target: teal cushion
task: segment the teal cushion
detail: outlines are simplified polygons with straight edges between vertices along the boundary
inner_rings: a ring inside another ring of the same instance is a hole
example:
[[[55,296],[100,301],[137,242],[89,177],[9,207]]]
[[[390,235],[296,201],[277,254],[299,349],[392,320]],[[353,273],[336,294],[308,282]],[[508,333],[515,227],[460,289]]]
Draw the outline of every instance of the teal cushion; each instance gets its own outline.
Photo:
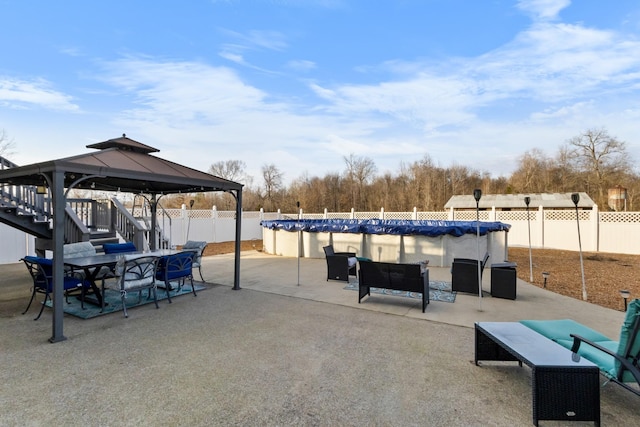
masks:
[[[597,365],[603,371],[608,372],[614,368],[614,357],[592,346],[582,342],[578,350],[578,354],[581,356]],[[597,344],[605,348],[613,353],[615,353],[618,347],[618,342],[609,340],[610,341],[598,341]],[[558,340],[557,343],[568,349],[571,349],[574,341],[572,340]]]
[[[519,322],[553,341],[564,340],[574,341],[569,334],[575,334],[594,342],[607,341],[611,341],[611,339],[579,323],[569,319],[563,319],[559,320],[523,320]]]
[[[637,316],[640,316],[640,299],[635,299],[629,303],[625,318],[621,328],[618,348],[616,349],[618,354],[622,356],[626,354],[634,355],[638,355],[640,351],[640,337],[636,336],[631,348],[627,351],[627,347],[631,337],[629,336],[632,331],[634,323],[636,320]],[[621,365],[620,362],[616,361],[615,366],[616,372],[620,369]]]

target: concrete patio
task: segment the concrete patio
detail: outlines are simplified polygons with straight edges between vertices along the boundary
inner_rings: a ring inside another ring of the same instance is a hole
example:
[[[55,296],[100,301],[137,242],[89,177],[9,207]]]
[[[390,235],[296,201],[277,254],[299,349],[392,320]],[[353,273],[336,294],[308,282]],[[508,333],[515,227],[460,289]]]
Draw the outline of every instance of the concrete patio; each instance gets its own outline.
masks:
[[[474,366],[474,321],[514,321],[523,319],[572,318],[617,340],[623,313],[548,292],[519,280],[516,301],[459,294],[454,303],[432,302],[422,314],[419,300],[375,294],[358,304],[356,291],[343,290],[345,283],[326,281],[326,265],[324,259],[301,259],[298,281],[298,259],[271,256],[256,252],[242,252],[241,290],[233,291],[233,254],[203,258],[203,273],[211,285],[196,296],[186,295],[161,304],[159,311],[151,304],[131,310],[129,320],[118,313],[88,320],[65,316],[64,330],[67,341],[51,345],[51,310],[46,309],[41,319],[34,323],[35,308],[21,316],[28,301],[30,281],[23,263],[0,266],[0,362],[1,366],[0,425],[343,425],[526,426],[532,424],[530,369],[513,363],[490,363]],[[601,388],[602,425],[636,425],[640,417],[640,399],[612,383]],[[431,280],[451,280],[448,269],[430,268]],[[541,425],[592,425],[588,423],[541,422]],[[484,290],[489,290],[490,271],[485,271]]]

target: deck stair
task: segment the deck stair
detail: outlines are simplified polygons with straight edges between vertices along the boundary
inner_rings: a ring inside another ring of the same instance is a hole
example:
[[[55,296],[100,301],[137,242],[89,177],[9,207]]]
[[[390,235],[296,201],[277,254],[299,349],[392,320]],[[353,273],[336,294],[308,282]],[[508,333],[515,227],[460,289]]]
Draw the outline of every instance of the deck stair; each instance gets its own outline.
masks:
[[[73,243],[88,240],[98,247],[105,243],[118,242],[121,238],[127,241],[132,241],[140,248],[147,248],[150,235],[150,218],[134,218],[118,200],[115,198],[99,200],[87,198],[67,198],[67,205],[65,209],[65,243]],[[52,228],[52,204],[48,194],[41,194],[36,186],[0,184],[0,222],[36,237],[35,252],[42,256],[46,250],[52,249],[53,232]],[[161,248],[170,247],[170,242],[159,229],[157,240]],[[18,166],[0,156],[0,170]]]

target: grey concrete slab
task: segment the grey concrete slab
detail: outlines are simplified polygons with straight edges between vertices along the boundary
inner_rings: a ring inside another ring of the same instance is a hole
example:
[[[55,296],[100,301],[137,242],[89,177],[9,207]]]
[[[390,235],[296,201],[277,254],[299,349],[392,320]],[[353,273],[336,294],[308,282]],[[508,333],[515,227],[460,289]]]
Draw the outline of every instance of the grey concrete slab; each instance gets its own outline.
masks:
[[[343,425],[524,426],[532,424],[530,370],[513,363],[486,363],[479,367],[473,364],[473,321],[478,320],[518,320],[522,318],[572,317],[615,337],[622,314],[578,301],[569,301],[519,283],[517,301],[483,298],[481,312],[476,296],[458,295],[455,303],[433,302],[423,315],[417,301],[396,297],[375,296],[358,304],[356,292],[344,290],[341,282],[327,282],[324,260],[301,260],[299,286],[296,260],[249,252],[242,255],[242,290],[233,291],[233,256],[205,257],[203,272],[210,285],[196,296],[186,295],[161,304],[157,311],[152,304],[131,310],[129,320],[117,314],[86,320],[65,316],[66,341],[54,344],[46,342],[51,333],[50,309],[36,323],[31,315],[20,315],[28,299],[28,278],[23,265],[0,266],[0,425],[315,425]],[[601,389],[602,425],[635,425],[640,417],[638,397],[611,383]],[[588,423],[544,422],[540,425],[592,425]],[[447,272],[432,270],[432,277],[447,280]]]

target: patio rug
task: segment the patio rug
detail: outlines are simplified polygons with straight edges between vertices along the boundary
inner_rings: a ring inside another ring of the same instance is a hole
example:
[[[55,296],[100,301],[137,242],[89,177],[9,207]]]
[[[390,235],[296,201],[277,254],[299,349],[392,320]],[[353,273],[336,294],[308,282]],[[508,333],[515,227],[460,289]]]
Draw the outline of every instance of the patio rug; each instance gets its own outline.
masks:
[[[84,319],[87,319],[116,312],[123,316],[122,303],[119,291],[109,289],[105,289],[105,299],[106,305],[103,312],[101,312],[101,307],[90,303],[85,302],[84,309],[82,309],[80,300],[74,296],[69,297],[69,304],[65,301],[63,305],[65,313]],[[129,317],[132,313],[128,309],[147,304],[153,304],[153,298],[147,299],[148,291],[144,289],[141,300],[138,304],[138,292],[136,291],[127,294],[126,301]],[[193,297],[191,285],[185,284],[179,292],[176,290],[170,291],[171,298],[189,294]],[[157,298],[159,302],[167,299],[165,288],[157,288]],[[203,285],[200,285],[194,282],[196,293],[207,288]],[[52,301],[47,301],[46,306],[52,308]]]
[[[429,297],[430,301],[436,301],[452,303],[455,302],[456,292],[451,291],[451,283],[442,281],[429,281]],[[385,288],[377,288],[371,287],[370,292],[372,293],[422,299],[422,293],[383,289]],[[357,291],[360,285],[356,282],[351,282],[343,289]]]

